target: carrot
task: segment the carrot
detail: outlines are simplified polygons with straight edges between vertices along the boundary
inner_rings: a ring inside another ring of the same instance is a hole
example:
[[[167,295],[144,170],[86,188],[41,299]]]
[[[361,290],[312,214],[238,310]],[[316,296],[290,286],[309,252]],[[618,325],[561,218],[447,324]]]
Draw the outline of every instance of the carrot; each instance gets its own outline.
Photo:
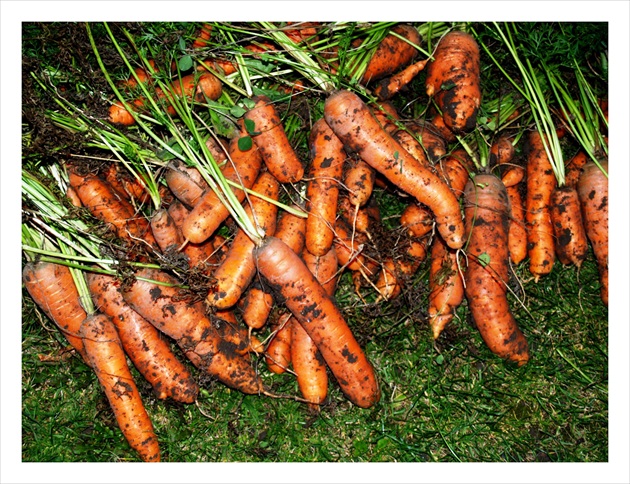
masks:
[[[463,245],[463,220],[458,202],[452,191],[436,174],[425,168],[407,152],[388,134],[380,126],[361,99],[355,94],[348,91],[338,91],[326,99],[324,115],[329,125],[346,146],[355,151],[369,164],[400,189],[413,196],[421,203],[425,204],[435,215],[438,229],[450,247],[459,248]]]
[[[49,262],[29,262],[24,266],[22,278],[25,287],[33,300],[37,305],[56,325],[68,341],[85,362],[89,364],[80,333],[80,327],[87,314],[80,302],[80,297],[71,272],[67,266]]]
[[[431,124],[437,131],[446,143],[452,143],[457,140],[456,136],[450,128],[446,125],[443,117],[441,113],[437,112],[433,116],[430,121]]]
[[[148,462],[160,462],[159,444],[150,418],[144,406],[138,390],[128,366],[125,353],[114,325],[109,317],[100,313],[95,313],[88,316],[81,325],[81,335],[83,339],[86,353],[91,365],[95,372],[109,402],[121,431],[133,449],[137,451],[143,461]]]
[[[213,274],[214,283],[211,288],[206,300],[211,307],[222,309],[230,308],[236,304],[247,287],[251,282],[255,274],[255,264],[252,252],[255,244],[243,230],[239,229],[236,234],[224,259]],[[263,229],[265,234],[273,235],[276,229],[277,205],[252,195],[250,199],[251,204],[246,206],[247,216],[256,224]],[[279,182],[268,172],[262,172],[252,187],[253,192],[266,196],[277,201],[279,194]]]
[[[367,234],[369,233],[370,227],[373,223],[371,219],[371,215],[368,209],[368,205],[363,207],[357,206],[352,206],[348,197],[346,196],[339,197],[338,206],[338,216],[346,222],[353,230]]]
[[[149,222],[143,215],[135,213],[133,206],[126,200],[117,195],[111,185],[102,178],[92,175],[80,176],[75,170],[69,169],[69,184],[76,192],[83,206],[87,208],[93,216],[104,222],[111,227],[119,238],[132,242],[142,241],[157,249],[157,246],[151,232]]]
[[[338,258],[334,247],[332,247],[324,256],[315,256],[306,250],[302,251],[302,258],[307,267],[329,295],[333,296],[337,288],[338,272]]]
[[[511,140],[506,136],[500,136],[491,144],[489,155],[489,164],[491,167],[508,163],[510,163],[514,157],[515,153],[515,148]]]
[[[243,312],[243,319],[249,328],[258,329],[264,325],[271,311],[274,302],[273,297],[270,292],[258,284],[255,281],[243,298],[242,308]],[[295,253],[301,253],[305,245],[306,231],[306,219],[295,215],[284,210],[278,218],[275,232],[275,236],[287,244]]]
[[[386,100],[390,99],[402,89],[408,85],[419,73],[423,71],[428,61],[429,60],[423,60],[414,63],[404,69],[391,77],[380,81],[374,90],[374,93],[379,100]]]
[[[199,387],[184,364],[179,361],[167,341],[160,334],[156,328],[128,305],[124,300],[120,291],[120,283],[112,276],[94,273],[87,273],[86,277],[93,300],[99,311],[108,316],[114,324],[125,352],[138,370],[153,387],[159,399],[171,398],[176,401],[187,403],[193,403],[197,398]]]
[[[472,317],[483,339],[491,351],[501,357],[516,362],[520,367],[529,361],[529,351],[527,342],[510,310],[506,293],[506,285],[509,276],[508,267],[508,235],[509,203],[505,188],[500,180],[495,175],[479,174],[467,183],[464,196],[464,214],[468,243],[466,250],[468,264],[465,274],[465,294]]]
[[[421,39],[418,31],[410,25],[400,24],[392,27],[392,32],[399,35],[408,41],[403,40],[390,33],[381,41],[368,63],[360,83],[367,84],[387,76],[395,72],[410,63],[415,57],[418,51],[416,47],[421,44]]]
[[[282,125],[279,114],[271,100],[263,95],[253,97],[254,107],[246,112],[244,116],[246,126],[251,125],[253,129],[247,128],[260,152],[263,160],[269,171],[282,183],[294,183],[300,181],[304,174],[304,167],[290,143]]]
[[[583,168],[589,160],[587,153],[583,150],[580,150],[571,158],[565,163],[565,185],[571,187],[576,187]]]
[[[373,105],[372,112],[386,132],[392,133],[398,129],[396,122],[400,120],[400,117],[394,105],[387,101],[382,101]]]
[[[441,237],[436,236],[433,242],[431,250],[431,264],[429,274],[429,322],[432,332],[433,338],[437,339],[446,326],[452,321],[455,311],[464,300],[464,282],[458,266],[457,253],[446,246]]]
[[[138,179],[134,177],[127,171],[121,169],[117,163],[110,163],[103,174],[104,179],[110,183],[110,184],[121,197],[129,201],[135,200],[140,204],[146,203],[150,199],[150,195],[146,188]]]
[[[146,84],[151,80],[151,76],[149,72],[146,68],[142,67],[138,67],[133,70],[141,83]],[[138,87],[138,82],[132,74],[128,79],[120,83],[122,87],[126,87],[132,89]],[[155,61],[151,59],[148,61],[152,68],[155,69]]]
[[[278,294],[285,305],[314,341],[347,398],[356,405],[363,408],[372,407],[380,398],[380,391],[375,372],[334,301],[327,293],[299,256],[280,240],[274,237],[267,237],[254,251],[254,258],[259,272]]]
[[[291,363],[291,358],[292,330],[293,318],[289,312],[280,316],[279,320],[272,326],[273,336],[270,340],[265,350],[265,361],[269,370],[277,374],[282,374],[288,369]]]
[[[454,133],[459,134],[470,131],[476,126],[477,116],[481,101],[480,76],[480,58],[479,47],[473,36],[461,31],[451,31],[441,39],[433,55],[433,60],[428,64],[425,84],[427,95],[434,98],[442,114],[445,123]]]
[[[194,207],[200,199],[209,188],[207,183],[199,171],[195,167],[189,166],[180,160],[172,160],[167,164],[164,176],[167,185],[175,197],[188,207]]]
[[[200,49],[206,47],[211,36],[212,32],[212,24],[208,23],[204,23],[199,30],[199,32],[196,37],[192,44],[192,49]]]
[[[400,219],[401,225],[407,228],[409,234],[414,237],[420,238],[432,232],[434,224],[434,219],[432,214],[426,209],[415,203],[409,203],[402,212]]]
[[[156,90],[156,98],[165,102],[165,111],[174,116],[175,111],[171,104],[172,96],[181,97],[193,98],[198,102],[205,102],[206,99],[216,100],[222,95],[222,84],[220,80],[211,73],[205,73],[200,76],[194,73],[171,82],[170,89],[173,92],[165,92],[159,89]],[[131,114],[121,102],[116,102],[110,107],[109,114],[109,121],[114,124],[118,124],[127,126],[135,124],[135,120]],[[139,111],[146,109],[147,100],[141,97],[127,102],[134,108]]]
[[[343,177],[344,184],[348,192],[348,199],[352,205],[364,206],[368,201],[372,194],[375,181],[375,173],[373,168],[360,158],[356,157],[348,157]]]
[[[216,320],[212,320],[207,316],[201,301],[194,303],[186,301],[177,285],[178,281],[163,271],[147,268],[136,271],[136,281],[122,289],[123,299],[137,312],[162,332],[176,341],[187,357],[197,368],[216,378],[225,385],[247,394],[258,394],[264,390],[262,382],[252,367],[248,358],[243,357],[244,348],[248,346],[248,341],[240,341],[236,344],[223,338],[216,326]]]
[[[336,216],[340,182],[346,158],[342,143],[332,131],[324,119],[320,118],[313,126],[310,133],[309,141],[311,159],[306,190],[306,211],[308,215],[306,222],[306,236],[305,243],[307,248],[312,254],[320,256],[325,254],[332,247],[334,235],[333,228]]]
[[[333,243],[338,260],[340,266],[344,268],[362,273],[369,277],[377,272],[378,266],[374,259],[362,253],[364,247],[369,241],[366,234],[362,232],[355,232],[349,224],[341,217],[335,222],[335,237]]]
[[[579,268],[588,255],[588,241],[583,223],[580,202],[578,196],[577,188],[564,185],[555,189],[552,193],[550,204],[550,213],[554,231],[555,239],[555,252],[556,256],[561,263],[565,265],[572,264]]]
[[[446,182],[458,199],[462,197],[465,186],[470,176],[472,169],[472,164],[470,159],[464,149],[458,149],[443,157],[436,165],[436,169],[440,175]]]
[[[510,202],[511,215],[508,233],[508,250],[511,261],[517,265],[523,261],[527,257],[528,249],[527,234],[524,207],[523,206],[523,197],[521,193],[520,185],[516,185],[505,188]]]
[[[212,190],[206,190],[205,194],[200,198],[182,225],[182,233],[187,240],[194,243],[201,243],[209,238],[229,216],[229,211],[216,193]],[[259,150],[253,147],[245,151],[241,150],[238,144],[238,138],[236,137],[230,140],[228,151],[231,162],[226,163],[221,170],[223,175],[226,179],[246,188],[251,188],[260,172],[262,162]],[[245,200],[245,192],[237,188],[231,188],[239,202]]]
[[[525,211],[528,235],[528,241],[529,269],[537,282],[541,276],[551,273],[555,259],[555,246],[553,225],[551,221],[550,208],[551,195],[557,183],[550,161],[545,151],[541,137],[538,132],[534,131],[529,134],[527,149],[527,188],[525,202]]]
[[[589,161],[584,167],[577,184],[577,189],[582,211],[585,230],[592,247],[599,269],[601,292],[601,300],[608,306],[608,178],[594,162]],[[608,174],[608,161],[601,161],[600,164],[604,171]]]
[[[179,228],[175,223],[173,219],[169,214],[167,209],[162,208],[154,212],[151,218],[150,223],[152,233],[160,250],[164,253],[170,250],[177,249],[182,246],[184,240]]]
[[[73,187],[69,186],[68,185],[66,192],[66,196],[74,207],[81,207],[83,206],[81,201],[76,191]]]

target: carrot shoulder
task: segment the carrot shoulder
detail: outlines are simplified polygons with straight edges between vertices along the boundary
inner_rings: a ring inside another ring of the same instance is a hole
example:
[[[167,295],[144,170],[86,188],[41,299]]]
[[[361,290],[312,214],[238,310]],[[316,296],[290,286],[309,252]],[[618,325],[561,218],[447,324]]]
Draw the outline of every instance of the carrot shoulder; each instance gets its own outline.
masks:
[[[413,157],[383,129],[362,100],[354,93],[343,90],[332,94],[326,101],[324,116],[331,128],[350,150],[357,152],[369,164],[391,181],[396,186],[430,208],[435,215],[438,228],[448,246],[457,249],[463,245],[463,222],[458,200],[447,184]]]
[[[144,406],[140,395],[128,366],[125,353],[114,325],[108,316],[100,313],[94,313],[85,319],[81,327],[81,335],[83,339],[87,356],[106,395],[121,430],[132,448],[138,452],[144,462],[160,462],[160,453],[158,441],[149,416]]]
[[[374,370],[334,301],[327,293],[299,256],[284,243],[275,237],[268,237],[254,252],[259,273],[267,280],[296,319],[301,324],[317,346],[347,398],[359,407],[366,408],[373,406],[380,399],[380,391]]]

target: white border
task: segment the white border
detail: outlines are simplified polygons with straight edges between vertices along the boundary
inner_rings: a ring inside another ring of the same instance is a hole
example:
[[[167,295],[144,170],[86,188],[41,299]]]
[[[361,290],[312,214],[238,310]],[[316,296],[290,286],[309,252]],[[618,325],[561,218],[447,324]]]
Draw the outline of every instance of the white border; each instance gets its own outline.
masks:
[[[1,102],[0,147],[2,229],[1,248],[1,385],[1,483],[10,483],[173,482],[349,482],[465,482],[476,483],[547,482],[585,483],[598,482],[630,482],[628,466],[628,366],[630,317],[628,311],[628,206],[628,167],[630,163],[628,144],[630,130],[628,121],[629,47],[629,3],[625,1],[440,1],[409,1],[243,2],[234,0],[227,2],[176,1],[38,2],[1,0],[0,5],[1,31]],[[21,318],[20,209],[20,185],[21,21],[103,21],[235,21],[281,20],[432,21],[487,21],[491,20],[566,21],[606,21],[610,23],[610,96],[611,184],[610,205],[614,222],[610,226],[612,262],[610,269],[610,390],[609,463],[583,464],[267,464],[162,464],[157,466],[100,464],[21,464],[21,374],[20,370]]]

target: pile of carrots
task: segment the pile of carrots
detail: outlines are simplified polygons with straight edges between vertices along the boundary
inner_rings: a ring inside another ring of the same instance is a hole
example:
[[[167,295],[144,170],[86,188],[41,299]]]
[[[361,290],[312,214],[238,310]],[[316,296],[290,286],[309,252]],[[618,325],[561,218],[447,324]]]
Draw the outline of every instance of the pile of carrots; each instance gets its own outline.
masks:
[[[87,172],[79,164],[67,165],[69,199],[108,226],[130,260],[143,262],[180,260],[183,264],[154,268],[149,264],[124,278],[89,270],[84,273],[96,311],[85,312],[69,269],[62,264],[33,261],[24,266],[23,283],[34,301],[59,328],[80,357],[94,370],[126,438],[144,461],[160,461],[159,442],[130,372],[127,357],[161,397],[192,404],[199,392],[195,377],[177,355],[182,354],[196,369],[247,395],[274,395],[253,362],[262,356],[270,372],[295,374],[301,395],[295,396],[315,412],[327,401],[330,376],[352,403],[364,409],[376,405],[381,396],[378,373],[351,329],[334,297],[341,274],[350,271],[358,291],[367,286],[377,290],[379,301],[398,298],[424,261],[430,261],[428,312],[432,337],[437,339],[464,301],[485,343],[497,356],[523,366],[531,357],[525,334],[520,330],[507,301],[510,266],[528,261],[535,280],[550,272],[555,262],[579,266],[592,246],[600,269],[603,302],[607,304],[607,179],[593,162],[574,160],[567,167],[576,170],[564,189],[556,186],[537,132],[530,132],[524,167],[515,161],[513,140],[504,137],[493,144],[488,165],[480,169],[457,143],[458,137],[475,130],[481,99],[479,48],[471,34],[453,31],[441,39],[431,59],[417,61],[417,51],[399,37],[412,30],[400,25],[399,36],[387,36],[362,82],[375,90],[378,102],[346,89],[327,93],[322,118],[313,121],[308,141],[309,159],[301,158],[289,140],[276,105],[264,94],[252,97],[252,107],[242,116],[239,133],[231,139],[211,138],[206,143],[226,179],[234,183],[233,193],[261,235],[255,240],[235,223],[223,196],[211,188],[198,169],[173,160],[160,173],[162,207],[148,212],[142,184],[120,172]],[[437,108],[432,120],[403,120],[388,101],[423,70],[427,69],[426,92]],[[400,243],[392,250],[371,250],[382,224],[374,190],[385,189],[403,196],[407,206],[400,217]],[[178,81],[180,95],[195,100],[220,98],[221,81],[207,72]],[[126,108],[144,110],[142,98],[112,107],[109,122],[130,126],[136,121]],[[287,211],[278,203],[303,186],[303,197]],[[202,50],[212,31],[207,24],[193,46]],[[203,292],[190,290],[190,273],[206,282]],[[317,31],[313,23],[307,33],[292,32],[297,42]],[[135,72],[141,83],[151,78],[146,72]],[[251,146],[243,145],[242,138],[252,138]],[[421,41],[409,33],[412,44]]]

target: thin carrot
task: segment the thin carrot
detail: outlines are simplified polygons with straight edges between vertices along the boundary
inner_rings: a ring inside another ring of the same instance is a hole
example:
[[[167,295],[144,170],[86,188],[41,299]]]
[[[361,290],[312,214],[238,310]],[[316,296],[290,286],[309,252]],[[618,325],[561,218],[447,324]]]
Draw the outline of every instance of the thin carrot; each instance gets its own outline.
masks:
[[[508,237],[509,203],[505,188],[500,180],[495,175],[477,174],[466,186],[464,197],[464,212],[468,242],[466,249],[468,264],[465,273],[465,293],[472,317],[484,341],[491,351],[501,357],[516,362],[520,367],[529,361],[529,348],[526,340],[510,310],[506,293],[509,274],[508,269]]]
[[[81,325],[87,314],[80,302],[80,297],[71,272],[67,266],[49,262],[29,262],[24,266],[22,278],[25,287],[33,300],[37,305],[56,325],[68,341],[85,362],[89,364],[80,334]]]
[[[461,31],[451,31],[441,39],[433,55],[433,60],[427,65],[426,90],[427,95],[434,98],[441,111],[446,125],[456,134],[471,131],[476,124],[477,116],[481,102],[480,75],[480,58],[479,47],[473,36]]]
[[[88,359],[98,378],[116,418],[119,427],[132,448],[137,451],[143,461],[148,462],[160,462],[160,451],[158,441],[150,418],[144,406],[138,390],[128,366],[125,353],[114,325],[109,317],[100,313],[95,313],[88,316],[81,325],[81,334]]]
[[[186,366],[177,359],[168,342],[158,331],[155,327],[129,306],[124,300],[120,291],[120,282],[113,276],[87,272],[86,277],[94,303],[100,312],[110,317],[120,338],[123,349],[138,370],[152,386],[159,399],[171,398],[179,402],[192,403],[196,400],[199,388]]]
[[[204,23],[201,27],[195,39],[192,44],[192,49],[200,49],[206,47],[211,36],[212,32],[212,24],[208,23]]]
[[[532,131],[529,136],[527,147],[527,187],[525,203],[525,212],[528,235],[528,241],[529,269],[537,282],[541,276],[551,273],[555,259],[555,246],[553,225],[551,221],[550,208],[551,195],[557,183],[550,161],[545,151],[541,137],[537,131]]]
[[[282,183],[294,183],[300,181],[304,174],[304,166],[291,145],[282,124],[279,114],[271,100],[263,95],[253,97],[254,107],[246,112],[244,116],[245,124],[254,141],[260,152],[263,160],[269,171]]]
[[[320,118],[311,128],[309,140],[311,159],[306,190],[306,211],[308,215],[306,222],[306,247],[312,254],[320,256],[325,254],[332,247],[334,235],[333,228],[336,216],[339,193],[339,184],[343,171],[346,158],[342,143],[332,131],[324,119]]]
[[[582,211],[585,230],[597,262],[600,277],[601,297],[604,304],[608,305],[608,176],[608,161],[600,161],[601,169],[592,161],[586,163],[578,181],[577,189]]]
[[[292,331],[291,327],[293,323],[293,319],[290,313],[286,313],[281,315],[276,323],[272,325],[273,335],[266,347],[265,352],[265,361],[269,370],[277,374],[282,374],[288,369],[291,363],[291,357]]]
[[[419,73],[423,71],[428,61],[429,60],[423,60],[414,63],[389,78],[380,81],[374,90],[374,93],[379,100],[386,100],[390,99],[410,83]]]
[[[267,237],[253,252],[259,272],[278,294],[296,319],[304,328],[315,343],[346,397],[359,407],[366,408],[373,406],[380,398],[380,391],[374,370],[334,301],[327,293],[299,256],[284,243],[275,237]]]
[[[324,114],[328,124],[349,149],[359,153],[362,158],[399,188],[430,208],[435,215],[438,230],[451,248],[460,248],[463,244],[463,221],[458,201],[448,186],[435,174],[425,168],[407,152],[388,134],[380,126],[361,99],[355,94],[348,91],[338,91],[326,99]]]
[[[505,188],[510,202],[510,211],[511,215],[509,224],[508,239],[508,250],[511,261],[516,265],[520,263],[527,257],[528,249],[527,234],[524,207],[523,197],[521,193],[521,183],[516,185]]]
[[[255,272],[255,263],[252,251],[256,244],[242,229],[238,229],[225,257],[213,274],[214,283],[211,288],[206,300],[211,307],[222,309],[233,307],[238,301],[245,290],[254,278]],[[276,229],[277,215],[277,205],[251,194],[249,198],[250,202],[245,209],[248,217],[263,230],[265,234],[273,235]],[[253,186],[252,191],[274,200],[279,198],[279,182],[268,172],[261,172]]]

